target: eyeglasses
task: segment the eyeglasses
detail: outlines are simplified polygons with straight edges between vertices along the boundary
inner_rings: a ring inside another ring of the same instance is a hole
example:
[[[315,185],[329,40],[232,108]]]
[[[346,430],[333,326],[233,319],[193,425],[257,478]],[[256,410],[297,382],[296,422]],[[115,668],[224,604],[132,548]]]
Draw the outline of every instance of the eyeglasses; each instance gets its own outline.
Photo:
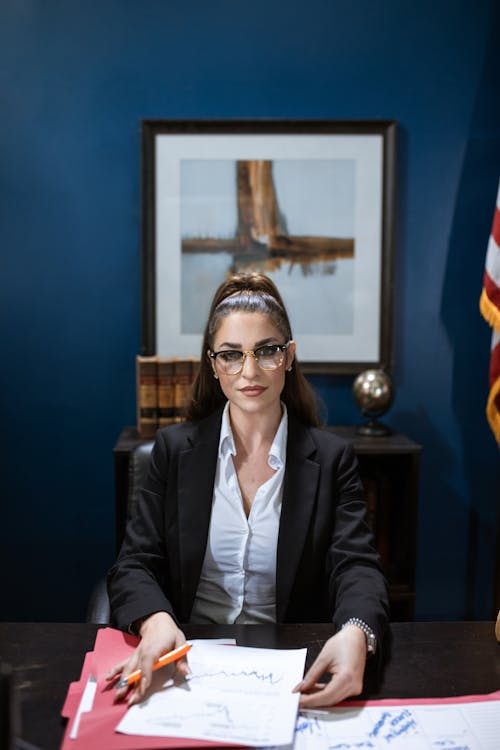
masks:
[[[210,357],[214,360],[215,364],[224,374],[235,375],[241,372],[244,366],[245,359],[249,355],[253,356],[260,368],[264,370],[276,370],[281,366],[285,358],[285,353],[291,342],[281,345],[266,345],[253,350],[244,351],[234,350],[223,350],[216,352],[210,352]]]

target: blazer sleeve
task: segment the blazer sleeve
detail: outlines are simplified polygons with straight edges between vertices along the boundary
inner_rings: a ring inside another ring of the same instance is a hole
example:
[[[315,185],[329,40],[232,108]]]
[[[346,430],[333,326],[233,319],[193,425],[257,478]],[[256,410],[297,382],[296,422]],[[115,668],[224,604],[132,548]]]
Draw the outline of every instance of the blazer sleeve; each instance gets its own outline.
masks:
[[[165,524],[165,515],[168,511],[165,505],[166,484],[168,480],[170,460],[166,437],[159,431],[152,452],[148,476],[139,497],[135,514],[128,522],[124,539],[117,561],[108,573],[107,584],[110,601],[112,624],[120,629],[127,629],[134,621],[156,611],[165,611],[174,616],[174,609],[167,595],[170,587],[169,563],[164,534]]]
[[[373,534],[367,522],[367,509],[355,454],[352,446],[348,443],[343,446],[336,468],[336,503],[335,516],[327,559],[327,570],[329,582],[329,592],[335,628],[339,629],[349,618],[356,617],[364,621],[372,630],[380,643],[387,625],[389,609],[387,585],[376,549]]]

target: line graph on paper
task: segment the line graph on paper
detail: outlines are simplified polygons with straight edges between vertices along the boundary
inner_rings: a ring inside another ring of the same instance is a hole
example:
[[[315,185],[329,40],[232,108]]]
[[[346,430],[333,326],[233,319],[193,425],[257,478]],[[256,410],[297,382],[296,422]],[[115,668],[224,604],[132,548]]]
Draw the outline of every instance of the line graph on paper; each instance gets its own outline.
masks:
[[[227,705],[213,702],[207,703],[198,710],[175,713],[175,711],[170,711],[168,716],[159,716],[155,720],[158,725],[167,728],[180,727],[183,721],[196,722],[201,720],[213,722],[226,726],[230,726],[234,725],[234,721],[230,714]]]
[[[273,690],[283,682],[284,676],[282,672],[277,673],[272,671],[260,671],[254,669],[236,671],[220,670],[195,672],[188,678],[189,682],[194,684],[198,683],[207,688],[214,683],[224,690],[224,684],[231,686],[231,690],[237,689],[236,685],[239,684],[241,688],[246,693],[257,690],[261,695],[267,686]]]
[[[291,692],[302,677],[305,659],[305,649],[282,651],[201,644],[196,642],[189,653],[188,662],[191,673],[185,680],[169,679],[144,702],[130,709],[117,727],[117,731],[148,736],[175,736],[252,745],[276,745],[291,742],[299,695]]]

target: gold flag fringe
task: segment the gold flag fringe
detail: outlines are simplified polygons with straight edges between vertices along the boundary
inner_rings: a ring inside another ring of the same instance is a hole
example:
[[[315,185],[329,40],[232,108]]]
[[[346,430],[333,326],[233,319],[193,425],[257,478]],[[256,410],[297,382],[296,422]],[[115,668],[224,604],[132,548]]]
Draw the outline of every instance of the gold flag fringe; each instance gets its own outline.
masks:
[[[491,301],[486,293],[485,289],[483,288],[481,293],[479,305],[481,313],[487,322],[500,334],[500,310]]]
[[[496,399],[500,392],[500,375],[491,386],[489,392],[486,409],[486,414],[488,422],[497,442],[500,448],[500,414],[497,408]],[[488,323],[500,334],[500,310],[492,303],[483,287],[479,302],[480,312]]]
[[[500,448],[500,414],[495,404],[495,400],[500,392],[500,375],[490,388],[486,409],[486,413],[489,425],[496,439],[497,443]]]

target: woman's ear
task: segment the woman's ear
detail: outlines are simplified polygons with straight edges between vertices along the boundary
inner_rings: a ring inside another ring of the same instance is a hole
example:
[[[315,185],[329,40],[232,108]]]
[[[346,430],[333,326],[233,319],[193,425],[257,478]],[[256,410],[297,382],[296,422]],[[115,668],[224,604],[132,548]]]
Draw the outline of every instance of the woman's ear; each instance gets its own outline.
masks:
[[[215,364],[215,360],[210,356],[211,354],[210,350],[207,350],[207,357],[210,363],[210,365],[212,369],[214,378],[218,380],[218,376],[216,370]]]
[[[296,345],[295,341],[291,340],[287,349],[286,354],[286,370],[291,371],[293,362],[295,357]]]

